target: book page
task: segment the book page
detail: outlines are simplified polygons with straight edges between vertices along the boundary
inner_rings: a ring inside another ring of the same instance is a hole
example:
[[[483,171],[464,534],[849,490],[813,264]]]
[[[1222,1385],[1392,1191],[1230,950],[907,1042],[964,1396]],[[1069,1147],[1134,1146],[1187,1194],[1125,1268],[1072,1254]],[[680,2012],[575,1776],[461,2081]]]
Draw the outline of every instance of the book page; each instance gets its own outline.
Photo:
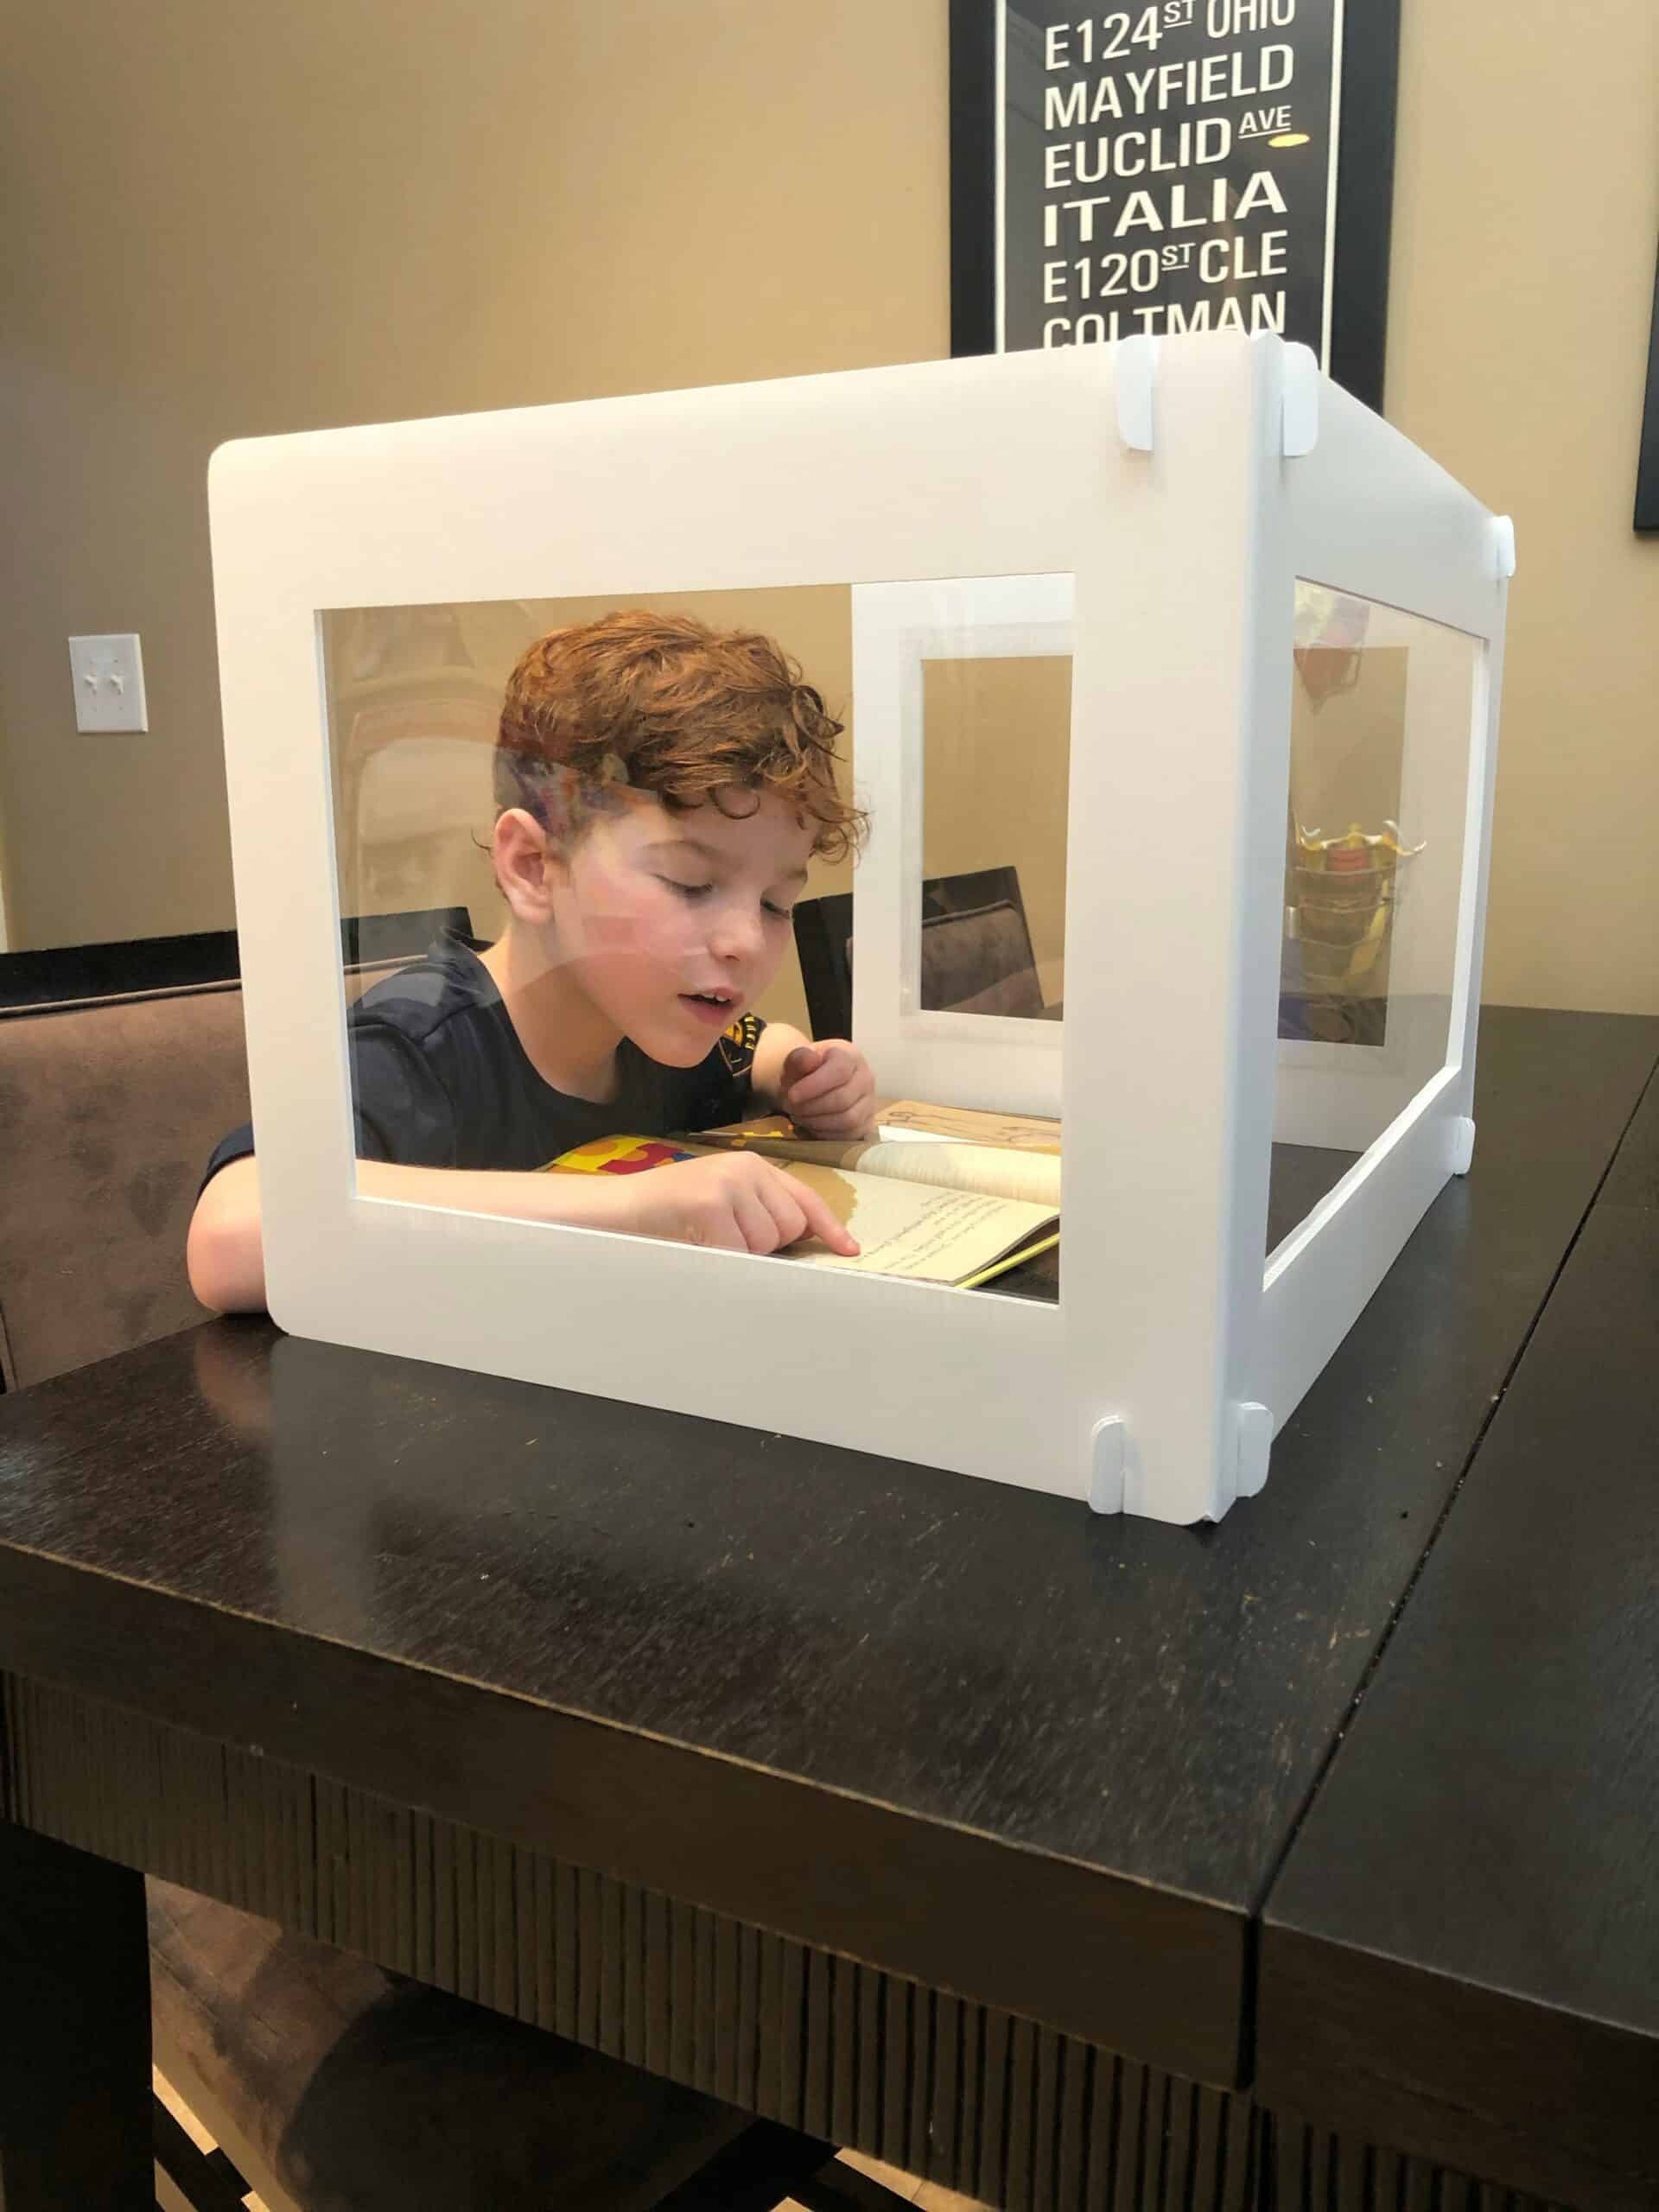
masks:
[[[1058,1158],[962,1142],[880,1141],[842,1147],[841,1157],[821,1160],[815,1152],[813,1160],[867,1175],[1028,1203],[1058,1211],[1061,1203],[1060,1161]],[[804,1157],[799,1149],[763,1142],[753,1147],[783,1161]]]
[[[843,1163],[857,1172],[1036,1204],[1057,1211],[1061,1205],[1061,1162],[1058,1156],[965,1143],[880,1141],[861,1147],[855,1160]]]
[[[1060,1160],[1058,1154],[922,1137],[856,1141],[817,1141],[799,1135],[781,1116],[771,1120],[699,1133],[683,1141],[693,1150],[751,1150],[781,1164],[798,1162],[1035,1204],[1057,1211],[1061,1204]]]
[[[1053,1225],[1052,1208],[960,1191],[933,1189],[791,1161],[784,1171],[809,1185],[827,1201],[862,1247],[856,1259],[832,1254],[815,1239],[806,1239],[780,1255],[796,1263],[954,1284],[983,1272],[1019,1243]]]
[[[884,1130],[913,1130],[919,1135],[950,1137],[966,1142],[1059,1156],[1061,1147],[1060,1122],[1036,1117],[931,1104],[912,1100],[899,1100],[880,1105],[877,1117]]]
[[[658,1171],[722,1149],[755,1149],[820,1195],[862,1247],[856,1258],[834,1254],[816,1239],[805,1239],[774,1256],[804,1264],[958,1285],[997,1274],[1015,1248],[1049,1249],[1039,1239],[1057,1227],[1059,1160],[958,1144],[837,1145],[726,1132],[724,1145],[624,1135],[586,1142],[559,1156],[543,1172],[613,1176]],[[965,1162],[970,1176],[976,1155],[982,1173],[997,1181],[1030,1185],[1030,1193],[988,1192],[939,1170]],[[931,1181],[897,1173],[890,1163],[908,1154],[922,1169],[935,1171]],[[866,1173],[862,1164],[874,1155],[887,1155],[882,1172]]]

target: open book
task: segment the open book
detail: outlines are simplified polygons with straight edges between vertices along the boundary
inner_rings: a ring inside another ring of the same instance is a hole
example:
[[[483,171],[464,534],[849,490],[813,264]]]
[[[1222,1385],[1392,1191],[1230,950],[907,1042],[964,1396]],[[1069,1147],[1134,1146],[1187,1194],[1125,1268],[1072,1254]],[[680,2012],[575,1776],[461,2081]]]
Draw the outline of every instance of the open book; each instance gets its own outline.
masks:
[[[1050,1133],[1051,1152],[962,1141],[949,1132],[886,1122],[878,1139],[851,1144],[804,1139],[783,1116],[670,1139],[619,1136],[583,1144],[550,1163],[550,1173],[632,1173],[724,1151],[747,1149],[761,1153],[822,1195],[861,1247],[857,1258],[832,1253],[816,1238],[806,1238],[776,1256],[800,1264],[903,1277],[963,1288],[970,1288],[1056,1247],[1060,1188],[1057,1126],[1030,1124]]]

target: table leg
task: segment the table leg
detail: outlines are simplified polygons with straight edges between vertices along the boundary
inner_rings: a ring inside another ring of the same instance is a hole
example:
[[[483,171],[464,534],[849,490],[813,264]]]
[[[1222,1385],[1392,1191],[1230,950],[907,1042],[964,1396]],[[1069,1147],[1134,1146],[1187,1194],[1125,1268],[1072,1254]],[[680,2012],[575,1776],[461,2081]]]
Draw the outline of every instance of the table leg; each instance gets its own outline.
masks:
[[[0,2208],[14,2212],[154,2212],[149,1967],[143,1878],[140,1874],[0,1821]]]

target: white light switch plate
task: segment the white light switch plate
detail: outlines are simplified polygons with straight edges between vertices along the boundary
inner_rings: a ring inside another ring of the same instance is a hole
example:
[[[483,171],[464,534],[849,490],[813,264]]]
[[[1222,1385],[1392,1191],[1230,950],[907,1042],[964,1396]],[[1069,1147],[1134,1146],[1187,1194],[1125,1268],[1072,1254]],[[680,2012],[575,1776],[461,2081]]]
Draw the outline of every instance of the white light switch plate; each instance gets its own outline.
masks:
[[[147,731],[148,721],[139,637],[134,634],[72,637],[68,642],[75,699],[77,730],[84,733]]]

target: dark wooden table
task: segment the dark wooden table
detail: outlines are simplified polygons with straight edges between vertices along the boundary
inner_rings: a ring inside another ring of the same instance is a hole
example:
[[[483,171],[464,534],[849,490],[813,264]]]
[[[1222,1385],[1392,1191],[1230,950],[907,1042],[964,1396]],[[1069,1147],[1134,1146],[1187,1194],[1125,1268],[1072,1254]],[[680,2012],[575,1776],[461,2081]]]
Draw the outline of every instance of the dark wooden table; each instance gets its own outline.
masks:
[[[1659,2205],[1659,1080],[1655,1080],[1579,1235],[1353,1725],[1298,1834],[1264,1913],[1256,2048],[1256,2093],[1540,2195],[1590,2209]]]
[[[1444,1194],[1285,1433],[1267,1490],[1216,1528],[1178,1530],[847,1452],[283,1338],[265,1324],[213,1324],[0,1402],[0,1665],[5,1674],[5,1987],[0,1993],[0,2201],[11,2207],[130,2201],[142,1974],[142,1867],[1009,2207],[1365,2202],[1389,2172],[1408,2199],[1440,2161],[1570,2202],[1656,2203],[1652,1880],[1654,1623],[1643,1393],[1654,1345],[1652,1106],[1607,1173],[1659,1052],[1659,1020],[1497,1010],[1484,1021],[1477,1167]],[[1541,2102],[1535,2085],[1566,2053],[1595,2074],[1594,2127],[1565,2088]],[[94,2085],[77,2192],[45,2164]],[[99,2011],[101,2043],[76,2050],[75,1992]],[[57,1990],[57,2040],[25,2008]],[[1622,1329],[1624,1349],[1591,1381],[1597,1345]]]

